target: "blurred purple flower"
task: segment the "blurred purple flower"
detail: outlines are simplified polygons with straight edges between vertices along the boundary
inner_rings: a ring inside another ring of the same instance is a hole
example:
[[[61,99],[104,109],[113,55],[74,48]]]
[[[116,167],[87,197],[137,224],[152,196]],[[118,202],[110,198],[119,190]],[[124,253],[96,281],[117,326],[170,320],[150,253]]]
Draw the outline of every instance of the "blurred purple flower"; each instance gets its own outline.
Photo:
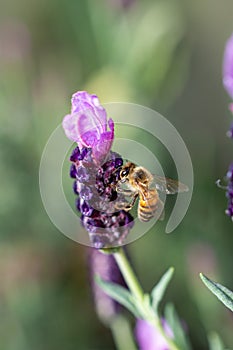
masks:
[[[202,243],[197,243],[190,245],[189,249],[187,251],[187,267],[191,273],[188,275],[193,276],[198,274],[200,270],[204,270],[206,273],[211,274],[215,274],[217,270],[217,258],[215,252],[213,248],[210,244],[201,242]],[[192,279],[192,283],[198,283],[200,282],[196,279]]]
[[[110,0],[110,3],[115,7],[122,8],[122,9],[126,9],[126,10],[128,9],[136,3],[136,0]],[[107,0],[108,1],[109,3],[109,0]]]
[[[136,337],[139,347],[140,350],[170,350],[169,346],[166,340],[158,330],[151,324],[145,320],[139,319],[136,324],[135,333]],[[166,334],[169,338],[173,338],[173,333],[170,327],[164,318],[161,320],[162,326]]]
[[[90,276],[90,281],[92,286],[92,290],[96,311],[97,314],[101,321],[106,324],[109,324],[114,317],[119,313],[120,309],[120,305],[107,295],[94,281],[95,275],[99,276],[105,281],[111,282],[126,287],[126,284],[113,256],[109,254],[104,254],[100,252],[96,249],[90,248],[88,251],[88,261]]]
[[[233,99],[233,33],[230,38],[227,40],[224,53],[223,62],[223,84],[227,92],[232,99]]]
[[[29,56],[31,52],[31,37],[30,32],[28,28],[24,22],[14,19],[6,19],[1,21],[0,28],[0,59],[5,63],[10,63],[20,61],[25,61]]]
[[[230,128],[227,133],[227,136],[231,138],[233,138],[233,123],[232,123]],[[233,110],[232,111],[233,113]]]
[[[66,115],[63,120],[63,127],[67,137],[71,140],[77,143],[80,148],[83,147],[92,148],[92,153],[96,162],[98,163],[104,159],[109,152],[111,148],[114,136],[114,123],[112,119],[107,120],[107,115],[105,109],[100,104],[97,96],[88,94],[86,91],[79,91],[72,95],[71,104],[72,102],[71,114]],[[109,126],[110,131],[107,130]]]
[[[226,90],[232,99],[233,99],[233,33],[226,43],[223,61],[223,84]],[[225,212],[227,215],[231,217],[233,222],[233,162],[229,167],[226,177],[228,183],[226,187],[220,186],[221,187],[225,189],[226,189],[226,195],[228,199],[228,206]],[[232,124],[229,131],[227,132],[227,136],[231,138],[233,138],[233,124]],[[231,103],[230,102],[229,109],[233,114],[233,103]],[[218,183],[219,185],[219,180]]]
[[[226,210],[226,214],[231,217],[231,218],[233,222],[233,162],[229,167],[226,177],[227,177],[228,183],[227,188],[226,195],[228,199],[228,206]]]

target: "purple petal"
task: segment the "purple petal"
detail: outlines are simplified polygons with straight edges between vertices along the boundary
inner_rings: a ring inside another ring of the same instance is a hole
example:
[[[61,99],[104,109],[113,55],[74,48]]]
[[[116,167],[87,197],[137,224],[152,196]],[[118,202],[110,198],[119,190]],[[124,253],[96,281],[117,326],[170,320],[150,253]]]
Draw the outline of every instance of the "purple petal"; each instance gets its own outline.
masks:
[[[84,146],[92,149],[92,153],[96,161],[99,162],[107,156],[111,148],[114,136],[114,123],[111,118],[108,122],[105,109],[100,104],[97,95],[91,95],[84,91],[79,91],[72,95],[72,104],[71,113],[63,118],[63,126],[66,136],[73,141],[77,142],[80,148]],[[110,130],[108,132],[108,126]]]
[[[110,118],[108,122],[108,125],[110,129],[111,133],[112,141],[114,138],[114,122],[112,118]]]
[[[76,178],[77,173],[77,169],[75,165],[76,164],[72,164],[70,168],[70,177],[72,178]]]
[[[75,118],[74,119],[74,115],[70,114],[68,115],[66,115],[63,120],[62,125],[66,135],[69,139],[75,142],[76,142],[80,141],[78,139],[77,126],[77,122]]]
[[[223,61],[223,84],[226,90],[232,99],[233,99],[233,34],[228,40],[226,43]]]
[[[135,328],[136,337],[139,347],[140,350],[169,350],[169,345],[168,345],[166,340],[161,334],[158,329],[155,328],[155,326],[144,320],[139,319],[138,321],[137,319],[136,330]],[[166,329],[163,323],[163,327],[168,336],[173,335],[171,330],[169,330],[169,335],[167,328],[171,329],[170,328],[167,323],[166,325]]]
[[[109,122],[110,131],[109,131],[102,133],[100,138],[93,149],[93,154],[96,160],[97,159],[98,161],[102,161],[104,157],[108,154],[111,148],[113,142],[114,136],[114,123],[112,119],[110,119]]]
[[[80,159],[80,150],[78,146],[72,151],[72,153],[70,157],[70,161],[73,162],[78,162]]]
[[[84,145],[88,147],[94,147],[97,142],[97,140],[96,133],[90,131],[83,133],[81,138],[83,145]]]
[[[77,123],[78,127],[77,128],[79,138],[86,147],[93,147],[95,143],[100,138],[101,132],[100,128],[98,124],[96,124],[96,120],[95,115],[93,115],[91,110],[87,110],[84,114],[78,116]]]
[[[106,156],[110,150],[111,148],[112,142],[107,142],[109,141],[103,140],[102,139],[97,142],[99,143],[96,143],[94,148],[93,149],[93,155],[95,159],[99,162],[100,162],[104,161]]]
[[[89,94],[85,91],[79,91],[72,95],[72,106],[71,113],[76,113],[83,112],[92,107],[93,109],[93,113],[95,114],[98,121],[99,125],[106,125],[107,123],[107,115],[105,110],[100,104],[98,97],[95,95],[91,95]]]

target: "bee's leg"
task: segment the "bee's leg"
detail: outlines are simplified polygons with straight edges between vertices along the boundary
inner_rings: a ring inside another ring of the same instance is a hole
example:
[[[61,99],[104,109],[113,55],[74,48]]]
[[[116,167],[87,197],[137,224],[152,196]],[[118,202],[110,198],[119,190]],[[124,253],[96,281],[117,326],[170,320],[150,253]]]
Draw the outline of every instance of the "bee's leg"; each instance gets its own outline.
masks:
[[[126,202],[123,201],[121,202],[117,202],[115,205],[115,209],[119,210],[123,210],[128,206],[128,202],[124,201]]]
[[[131,191],[129,192],[131,193],[127,192],[127,195],[133,197],[130,202],[126,201],[124,201],[116,203],[115,208],[119,210],[124,210],[128,211],[131,210],[134,205],[136,200],[138,196],[138,195],[137,191],[136,193]]]
[[[126,200],[119,201],[115,204],[115,208],[119,210],[124,210],[124,209],[129,207],[130,203],[131,202],[129,202],[125,199]],[[117,192],[124,196],[129,197],[131,197],[135,195],[135,193],[129,190],[123,189],[118,187],[117,190]]]
[[[129,202],[125,208],[123,209],[127,211],[131,210],[135,203],[138,196],[138,193],[134,193],[134,195],[131,201],[132,202]]]
[[[130,196],[134,195],[134,192],[132,190],[128,189],[124,189],[120,187],[116,187],[116,191],[119,193],[121,193],[121,194],[126,196]]]

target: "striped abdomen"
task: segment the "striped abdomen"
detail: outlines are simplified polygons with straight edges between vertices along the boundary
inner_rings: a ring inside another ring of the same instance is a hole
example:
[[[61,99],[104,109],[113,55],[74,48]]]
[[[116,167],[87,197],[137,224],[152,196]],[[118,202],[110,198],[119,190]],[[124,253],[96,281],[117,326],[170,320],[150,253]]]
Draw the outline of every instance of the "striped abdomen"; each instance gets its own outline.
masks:
[[[142,222],[146,222],[153,218],[155,214],[158,209],[160,201],[157,190],[155,189],[150,189],[152,190],[148,190],[145,194],[140,193],[139,196],[138,213],[138,217]]]

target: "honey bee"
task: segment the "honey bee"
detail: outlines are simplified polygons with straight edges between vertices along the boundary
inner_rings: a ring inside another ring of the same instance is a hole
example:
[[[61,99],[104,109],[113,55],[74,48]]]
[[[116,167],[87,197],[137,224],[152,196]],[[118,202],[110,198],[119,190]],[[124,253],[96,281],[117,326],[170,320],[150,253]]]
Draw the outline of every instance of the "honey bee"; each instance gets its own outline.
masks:
[[[117,204],[117,209],[122,209],[129,211],[134,205],[139,196],[139,200],[137,212],[139,220],[146,223],[159,213],[159,218],[163,220],[164,214],[164,204],[159,197],[158,191],[168,194],[174,194],[180,192],[188,192],[188,187],[176,180],[171,179],[151,174],[146,168],[139,166],[131,162],[128,162],[120,168],[119,181],[116,187],[117,192],[121,193],[126,196],[131,196],[131,202],[125,201]],[[127,189],[122,188],[122,183],[126,183]]]

